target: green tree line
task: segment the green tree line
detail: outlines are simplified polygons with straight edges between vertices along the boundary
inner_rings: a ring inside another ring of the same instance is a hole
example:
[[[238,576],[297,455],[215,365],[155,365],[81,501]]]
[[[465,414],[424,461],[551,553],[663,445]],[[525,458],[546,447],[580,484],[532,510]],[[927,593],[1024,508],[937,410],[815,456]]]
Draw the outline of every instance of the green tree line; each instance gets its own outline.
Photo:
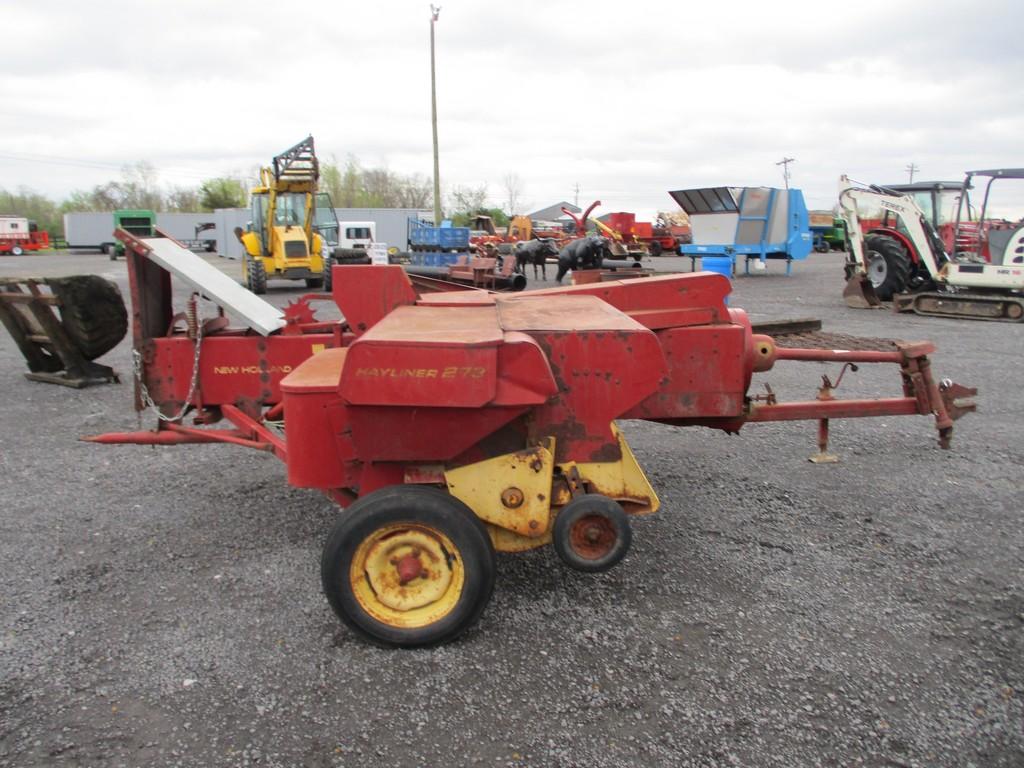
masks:
[[[218,208],[235,208],[248,206],[250,188],[255,182],[256,171],[247,179],[227,176],[207,179],[193,187],[166,187],[161,185],[155,168],[148,163],[140,162],[124,168],[120,179],[108,181],[85,190],[75,190],[62,200],[54,200],[27,187],[20,187],[13,191],[0,187],[0,212],[23,216],[36,222],[39,227],[54,236],[63,235],[63,213],[79,211],[112,211],[120,209],[147,209],[159,212],[208,212]],[[353,157],[349,157],[343,165],[334,160],[321,162],[320,191],[329,193],[335,206],[345,208],[373,207],[384,208],[415,208],[428,209],[432,207],[432,185],[430,180],[418,174],[404,175],[380,168],[366,169]]]

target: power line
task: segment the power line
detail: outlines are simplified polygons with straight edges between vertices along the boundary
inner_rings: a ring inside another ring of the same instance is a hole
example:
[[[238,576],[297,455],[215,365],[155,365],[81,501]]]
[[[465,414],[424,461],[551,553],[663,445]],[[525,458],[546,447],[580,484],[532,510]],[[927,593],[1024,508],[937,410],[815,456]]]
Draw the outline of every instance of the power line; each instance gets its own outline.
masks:
[[[121,172],[131,168],[131,163],[114,164],[109,162],[44,155],[0,153],[0,159],[31,163],[78,167],[105,170],[115,170]],[[201,180],[209,178],[212,174],[194,169],[169,167],[165,168],[152,167],[156,175],[173,176]]]

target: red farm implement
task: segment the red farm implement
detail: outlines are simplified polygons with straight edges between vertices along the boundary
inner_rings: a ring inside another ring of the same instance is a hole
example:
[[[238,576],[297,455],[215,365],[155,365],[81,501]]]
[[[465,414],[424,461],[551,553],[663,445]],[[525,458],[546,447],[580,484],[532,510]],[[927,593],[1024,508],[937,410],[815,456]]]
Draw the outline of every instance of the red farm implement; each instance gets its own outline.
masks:
[[[747,422],[816,419],[823,454],[831,418],[920,414],[933,416],[942,446],[948,447],[954,419],[972,406],[955,401],[974,392],[934,380],[925,343],[872,352],[780,348],[769,336],[754,334],[744,311],[725,307],[730,283],[722,276],[703,273],[584,285],[513,295],[470,290],[418,294],[399,266],[339,266],[331,295],[345,317],[340,323],[316,323],[308,297],[282,313],[236,286],[231,290],[194,265],[200,261],[185,249],[118,233],[129,254],[134,342],[139,362],[136,405],[150,402],[162,414],[155,430],[90,437],[97,442],[153,444],[227,442],[275,453],[286,465],[289,484],[321,490],[345,508],[321,555],[323,588],[337,615],[355,631],[377,642],[401,647],[449,641],[475,622],[489,600],[495,579],[495,551],[514,552],[551,544],[569,566],[588,571],[603,571],[621,560],[631,540],[629,516],[656,512],[659,500],[615,421],[632,418],[736,432]],[[747,395],[752,375],[786,359],[852,364],[891,363],[898,367],[901,394],[883,399],[840,400],[827,378],[815,401],[787,403]],[[214,318],[201,319],[194,299],[182,315],[171,307],[171,274],[220,305]],[[244,321],[237,328],[224,315]]]
[[[10,255],[19,256],[29,251],[49,250],[50,246],[49,232],[39,230],[35,222],[20,216],[0,215],[0,255]]]

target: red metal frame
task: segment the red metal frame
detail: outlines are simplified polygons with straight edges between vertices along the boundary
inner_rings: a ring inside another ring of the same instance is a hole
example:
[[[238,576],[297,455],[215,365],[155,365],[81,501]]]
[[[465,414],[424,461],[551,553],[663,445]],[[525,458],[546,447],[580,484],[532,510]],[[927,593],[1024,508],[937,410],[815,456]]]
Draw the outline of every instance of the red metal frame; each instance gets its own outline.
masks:
[[[935,383],[929,363],[930,344],[903,345],[892,351],[857,351],[778,348],[770,337],[753,334],[745,312],[725,306],[730,284],[724,276],[702,273],[563,287],[510,296],[478,291],[418,294],[399,266],[345,266],[344,278],[333,281],[333,298],[347,321],[335,324],[315,323],[307,296],[291,309],[288,329],[265,337],[215,321],[202,338],[198,386],[189,406],[196,426],[161,421],[156,431],[100,435],[94,441],[165,445],[195,442],[225,442],[274,453],[287,464],[289,483],[321,489],[343,504],[378,487],[436,475],[438,466],[459,466],[523,448],[542,438],[554,436],[557,463],[617,461],[622,451],[609,425],[618,418],[639,418],[677,425],[700,425],[735,432],[748,422],[816,419],[822,452],[827,445],[829,418],[922,414],[934,416],[942,447],[948,447],[954,419],[973,407],[957,402],[974,391]],[[189,391],[199,321],[171,310],[170,274],[146,258],[145,243],[118,232],[128,247],[134,343],[143,360],[143,378],[152,398],[164,413],[178,413]],[[749,397],[752,373],[769,370],[777,361],[810,361],[843,364],[894,364],[900,367],[903,397],[839,400],[834,397],[835,385],[825,376],[816,400],[778,404],[774,395]],[[267,423],[286,416],[286,439]],[[232,429],[209,428],[224,419]]]

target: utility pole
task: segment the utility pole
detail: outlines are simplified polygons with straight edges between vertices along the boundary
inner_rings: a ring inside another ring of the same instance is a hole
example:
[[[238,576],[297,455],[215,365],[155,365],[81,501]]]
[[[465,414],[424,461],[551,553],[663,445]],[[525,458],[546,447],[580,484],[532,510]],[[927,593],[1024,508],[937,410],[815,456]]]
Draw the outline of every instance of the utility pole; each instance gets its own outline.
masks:
[[[575,207],[579,208],[579,195],[580,187],[579,182],[576,182],[574,189],[575,194],[574,203]]]
[[[430,50],[431,58],[431,89],[433,144],[433,160],[434,166],[433,171],[434,225],[439,226],[441,222],[441,203],[439,169],[439,158],[437,120],[436,82],[435,61],[435,27],[441,8],[431,4]]]
[[[920,170],[912,161],[905,169],[909,175],[909,183],[913,183],[914,173]]]
[[[777,167],[779,165],[783,166],[783,172],[785,187],[788,191],[788,183],[790,178],[790,174],[788,168],[789,163],[794,162],[796,159],[783,156],[785,157],[782,160],[776,163]]]

